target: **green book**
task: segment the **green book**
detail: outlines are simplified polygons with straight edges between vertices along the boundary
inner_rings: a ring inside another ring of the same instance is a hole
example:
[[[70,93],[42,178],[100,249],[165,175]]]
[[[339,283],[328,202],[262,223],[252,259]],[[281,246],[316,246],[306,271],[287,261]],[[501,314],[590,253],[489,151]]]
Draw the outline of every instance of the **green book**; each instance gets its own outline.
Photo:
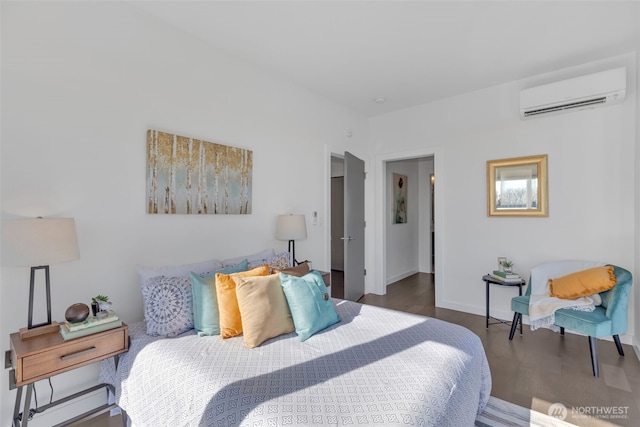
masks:
[[[493,275],[498,276],[504,278],[517,279],[521,278],[519,277],[521,276],[515,273],[506,273],[503,271],[498,270],[494,270],[493,273]]]
[[[69,331],[68,327],[64,323],[60,325],[60,333],[64,340],[69,340],[93,334],[115,328],[122,326],[122,322],[119,318],[117,320],[87,328],[74,331]]]
[[[102,324],[111,322],[119,319],[118,315],[113,311],[109,310],[106,315],[102,317],[90,316],[82,322],[77,322],[73,323],[69,322],[64,322],[70,332],[73,332],[78,330],[85,329],[97,326]]]

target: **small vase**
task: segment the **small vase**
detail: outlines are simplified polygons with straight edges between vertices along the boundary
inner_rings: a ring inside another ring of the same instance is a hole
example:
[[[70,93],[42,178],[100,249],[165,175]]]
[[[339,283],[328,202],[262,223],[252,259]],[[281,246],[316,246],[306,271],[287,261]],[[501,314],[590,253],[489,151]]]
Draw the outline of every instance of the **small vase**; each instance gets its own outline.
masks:
[[[112,303],[110,302],[99,302],[99,307],[100,311],[108,311],[111,307]]]
[[[504,267],[504,272],[507,273],[512,273],[512,267]]]

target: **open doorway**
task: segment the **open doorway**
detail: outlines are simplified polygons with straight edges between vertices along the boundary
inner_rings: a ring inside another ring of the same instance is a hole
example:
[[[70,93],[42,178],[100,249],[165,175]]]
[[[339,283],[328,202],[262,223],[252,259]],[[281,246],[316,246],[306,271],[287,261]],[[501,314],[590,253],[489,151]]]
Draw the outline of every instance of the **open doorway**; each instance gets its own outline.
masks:
[[[444,236],[442,232],[443,226],[443,194],[440,190],[444,182],[442,148],[438,146],[426,146],[411,150],[377,155],[374,164],[375,172],[375,212],[376,220],[372,239],[377,243],[373,248],[373,258],[370,264],[375,270],[371,293],[378,295],[386,295],[388,284],[401,280],[413,271],[430,273],[433,283],[433,291],[436,308],[440,306],[443,294],[442,269],[444,258],[442,248]],[[389,230],[392,216],[391,203],[393,197],[391,177],[392,172],[387,166],[393,162],[408,161],[418,162],[429,159],[433,166],[421,169],[420,178],[415,177],[409,180],[409,188],[420,182],[424,190],[420,194],[421,200],[414,198],[408,199],[409,206],[425,200],[429,203],[422,203],[419,211],[415,213],[408,212],[410,224],[412,216],[418,215],[419,230],[422,240],[418,240],[418,246],[413,243],[412,249],[396,249],[393,245],[398,243],[398,239],[394,242]],[[434,177],[433,190],[431,190],[431,173]],[[412,257],[412,262],[408,263],[404,257]]]
[[[432,274],[434,270],[435,250],[433,243],[435,235],[435,222],[433,206],[432,177],[434,177],[434,156],[425,156],[396,160],[392,160],[385,163],[385,179],[386,183],[385,200],[387,207],[385,221],[386,272],[385,283],[389,285],[419,273]]]
[[[341,239],[344,234],[344,159],[333,155],[331,157],[331,218],[331,228],[330,232],[331,236],[331,275],[332,279],[331,296],[337,298],[344,299],[344,245]]]
[[[436,218],[435,213],[435,155],[390,159],[381,163],[377,191],[380,196],[381,206],[382,239],[376,239],[382,249],[383,259],[381,264],[384,280],[382,294],[369,293],[359,302],[395,308],[401,310],[435,317],[436,311],[435,264],[438,259],[435,241]]]

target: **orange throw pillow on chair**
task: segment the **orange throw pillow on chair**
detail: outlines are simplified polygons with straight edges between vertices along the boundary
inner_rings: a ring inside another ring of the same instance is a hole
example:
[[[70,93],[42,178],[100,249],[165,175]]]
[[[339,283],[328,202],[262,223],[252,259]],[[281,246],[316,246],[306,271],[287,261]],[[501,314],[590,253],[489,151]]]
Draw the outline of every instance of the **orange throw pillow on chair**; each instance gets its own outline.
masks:
[[[587,296],[606,291],[614,287],[616,283],[616,279],[613,266],[605,266],[601,267],[597,267],[577,272],[554,279],[549,279],[550,294],[554,297],[565,299],[573,299],[584,296]]]

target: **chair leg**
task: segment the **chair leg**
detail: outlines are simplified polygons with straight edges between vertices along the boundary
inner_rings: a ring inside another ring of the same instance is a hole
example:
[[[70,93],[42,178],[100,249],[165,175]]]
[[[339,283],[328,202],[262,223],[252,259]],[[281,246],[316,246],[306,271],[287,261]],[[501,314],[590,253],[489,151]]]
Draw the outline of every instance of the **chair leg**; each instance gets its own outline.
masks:
[[[512,340],[516,330],[519,320],[521,323],[522,314],[517,312],[515,312],[511,327],[509,338],[509,340]]]
[[[617,334],[612,336],[615,342],[618,352],[620,356],[624,356],[624,353],[622,345],[618,335]]]
[[[564,337],[565,333],[565,329],[564,327],[560,327],[560,331],[561,335],[563,335]]]
[[[597,352],[597,338],[595,337],[589,336],[589,342],[591,357],[593,372],[593,373],[595,377],[599,377],[598,357]]]

